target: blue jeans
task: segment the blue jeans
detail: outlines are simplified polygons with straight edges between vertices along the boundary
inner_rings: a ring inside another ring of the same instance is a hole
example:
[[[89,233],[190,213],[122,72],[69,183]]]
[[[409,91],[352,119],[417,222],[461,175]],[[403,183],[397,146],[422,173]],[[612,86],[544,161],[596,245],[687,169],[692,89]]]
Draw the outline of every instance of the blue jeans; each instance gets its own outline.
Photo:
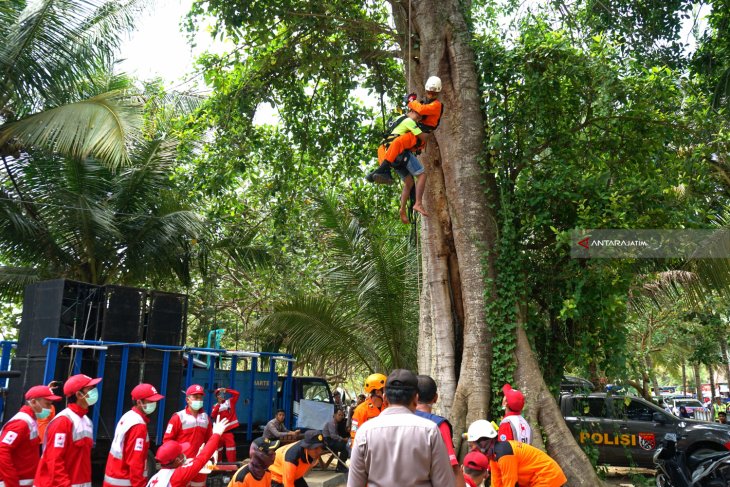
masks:
[[[411,151],[406,151],[401,155],[407,159],[406,167],[401,167],[395,168],[396,172],[400,175],[401,180],[405,180],[408,175],[417,176],[422,174],[425,170],[423,166],[418,159]]]

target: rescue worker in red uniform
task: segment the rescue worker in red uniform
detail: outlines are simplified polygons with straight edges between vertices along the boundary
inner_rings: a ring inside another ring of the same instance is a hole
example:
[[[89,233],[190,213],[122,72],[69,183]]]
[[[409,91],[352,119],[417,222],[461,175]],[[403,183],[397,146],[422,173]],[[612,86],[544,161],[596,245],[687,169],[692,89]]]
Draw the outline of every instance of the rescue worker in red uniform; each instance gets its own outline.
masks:
[[[274,463],[269,468],[271,475],[271,487],[307,487],[308,485],[304,477],[318,462],[325,445],[322,432],[318,430],[307,430],[304,435],[304,439],[280,448],[276,451]]]
[[[194,485],[193,480],[201,476],[205,479],[206,475],[200,473],[200,471],[217,450],[220,441],[220,437],[228,425],[227,419],[220,419],[211,426],[211,435],[200,453],[191,458],[186,458],[183,445],[174,440],[165,441],[158,449],[155,456],[162,468],[149,481],[146,487],[186,487]]]
[[[375,373],[367,377],[364,384],[365,393],[370,395],[365,401],[356,407],[352,415],[351,428],[351,444],[354,439],[358,428],[368,420],[377,417],[383,409],[383,396],[385,384],[387,377],[379,373]]]
[[[472,451],[466,455],[462,466],[464,482],[467,487],[476,487],[481,485],[489,475],[489,460],[485,455],[477,451]]]
[[[148,424],[150,415],[154,413],[157,407],[157,402],[163,398],[151,384],[138,384],[131,392],[134,407],[122,416],[117,424],[106,465],[103,487],[145,487],[148,481],[147,458],[149,447]]]
[[[212,426],[208,416],[203,410],[204,388],[197,384],[192,384],[186,391],[186,401],[187,407],[183,410],[176,412],[169,421],[163,439],[163,443],[173,440],[183,444],[187,444],[183,452],[187,458],[195,458],[201,446],[208,441],[212,433]],[[205,487],[206,475],[201,474],[190,483],[191,487]]]
[[[234,437],[232,431],[239,426],[235,409],[240,393],[232,389],[220,388],[215,391],[217,400],[217,404],[213,407],[211,415],[213,421],[219,417],[228,419],[228,429],[222,436],[221,441],[225,448],[226,458],[227,462],[236,462],[236,447]],[[225,396],[227,393],[231,395],[227,400]]]
[[[502,404],[505,408],[505,415],[499,426],[498,433],[498,440],[501,441],[515,440],[530,444],[532,443],[532,433],[530,425],[521,414],[525,402],[524,395],[519,391],[511,388],[510,384],[505,384],[502,389],[504,396]]]
[[[48,417],[51,412],[52,402],[62,399],[54,394],[48,386],[39,385],[31,388],[25,394],[26,403],[5,425],[0,431],[0,487],[11,487],[32,486],[40,456],[40,440],[36,419]]]
[[[98,391],[95,386],[103,379],[89,377],[83,374],[71,376],[64,384],[63,392],[67,399],[68,406],[55,417],[48,426],[43,441],[43,451],[34,480],[34,487],[91,487],[91,452],[93,445],[93,426],[87,414],[89,410],[98,400]]]

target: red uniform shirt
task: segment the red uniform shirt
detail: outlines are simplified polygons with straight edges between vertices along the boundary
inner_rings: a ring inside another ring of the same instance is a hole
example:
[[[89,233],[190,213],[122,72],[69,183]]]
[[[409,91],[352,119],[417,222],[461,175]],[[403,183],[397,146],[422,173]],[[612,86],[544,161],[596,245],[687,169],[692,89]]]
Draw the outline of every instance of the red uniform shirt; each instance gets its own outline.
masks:
[[[132,409],[123,415],[117,425],[105,468],[104,487],[145,487],[148,479],[147,464],[147,456],[149,448],[149,441],[147,425],[150,419],[136,407]]]
[[[33,480],[40,457],[40,440],[34,411],[28,405],[21,407],[20,411],[7,422],[0,432],[0,486],[9,487],[29,486],[33,484]]]
[[[231,394],[231,398],[227,399],[222,403],[218,403],[212,408],[211,417],[215,421],[219,416],[223,419],[229,419],[229,424],[225,431],[230,431],[239,426],[235,409],[240,393],[231,389],[226,389],[226,392]]]
[[[187,487],[195,477],[199,476],[199,472],[216,451],[220,440],[220,435],[216,434],[212,434],[206,444],[201,453],[195,457],[192,461],[188,460],[184,465],[175,469],[169,469],[163,468],[149,480],[149,487]]]
[[[195,458],[201,445],[202,445],[211,437],[212,431],[212,425],[207,414],[201,410],[197,416],[193,414],[189,407],[183,410],[177,412],[171,417],[162,441],[174,440],[180,443],[189,443],[188,449],[183,452],[187,458]]]
[[[43,440],[44,450],[39,462],[33,485],[37,487],[91,487],[91,452],[93,444],[93,427],[91,421],[86,415],[88,410],[80,407],[76,404],[71,404],[52,420],[47,429]]]

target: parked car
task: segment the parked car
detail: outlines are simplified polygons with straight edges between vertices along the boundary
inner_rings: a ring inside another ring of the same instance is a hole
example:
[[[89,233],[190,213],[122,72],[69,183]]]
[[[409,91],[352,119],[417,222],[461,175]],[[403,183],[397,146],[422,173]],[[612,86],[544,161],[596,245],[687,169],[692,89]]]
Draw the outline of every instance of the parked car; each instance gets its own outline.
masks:
[[[696,417],[696,412],[706,412],[710,411],[697,399],[685,398],[669,398],[667,401],[671,408],[672,414],[679,416],[680,412],[680,407],[684,406],[691,419]]]
[[[588,380],[576,376],[564,375],[560,385],[561,392],[567,392],[571,393],[579,391],[587,392],[595,390],[594,384]]]
[[[702,450],[719,451],[730,450],[730,426],[687,419],[679,418],[665,411],[657,405],[638,397],[600,393],[589,394],[564,394],[560,396],[560,408],[566,423],[577,441],[582,447],[598,449],[598,463],[624,467],[636,466],[648,468],[654,468],[652,456],[665,434],[671,433],[677,435],[678,440],[677,447],[688,454]]]

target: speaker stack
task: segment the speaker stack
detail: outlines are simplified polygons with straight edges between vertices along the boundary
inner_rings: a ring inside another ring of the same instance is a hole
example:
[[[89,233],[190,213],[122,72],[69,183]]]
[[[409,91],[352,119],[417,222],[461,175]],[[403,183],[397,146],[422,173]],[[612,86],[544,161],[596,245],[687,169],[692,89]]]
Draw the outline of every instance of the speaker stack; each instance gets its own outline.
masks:
[[[168,293],[115,285],[99,286],[63,279],[34,283],[26,287],[17,349],[11,368],[22,372],[19,378],[10,379],[5,411],[14,413],[24,402],[24,393],[31,386],[43,383],[47,347],[42,345],[42,340],[47,337],[139,343],[143,340],[151,344],[181,346],[185,343],[186,333],[187,295]],[[113,438],[121,368],[121,348],[110,346],[107,350],[104,378],[100,384],[102,395],[100,418],[97,439]],[[162,352],[149,348],[130,348],[124,392],[124,411],[131,407],[130,390],[141,382],[149,382],[159,389],[162,384]],[[172,353],[167,381],[167,400],[165,410],[153,415],[149,431],[155,431],[157,418],[165,422],[180,406],[179,401],[182,376],[182,359],[179,353]],[[73,354],[81,351],[60,346],[53,380],[65,381],[72,373]],[[98,366],[98,351],[84,350],[81,372],[94,377]]]

